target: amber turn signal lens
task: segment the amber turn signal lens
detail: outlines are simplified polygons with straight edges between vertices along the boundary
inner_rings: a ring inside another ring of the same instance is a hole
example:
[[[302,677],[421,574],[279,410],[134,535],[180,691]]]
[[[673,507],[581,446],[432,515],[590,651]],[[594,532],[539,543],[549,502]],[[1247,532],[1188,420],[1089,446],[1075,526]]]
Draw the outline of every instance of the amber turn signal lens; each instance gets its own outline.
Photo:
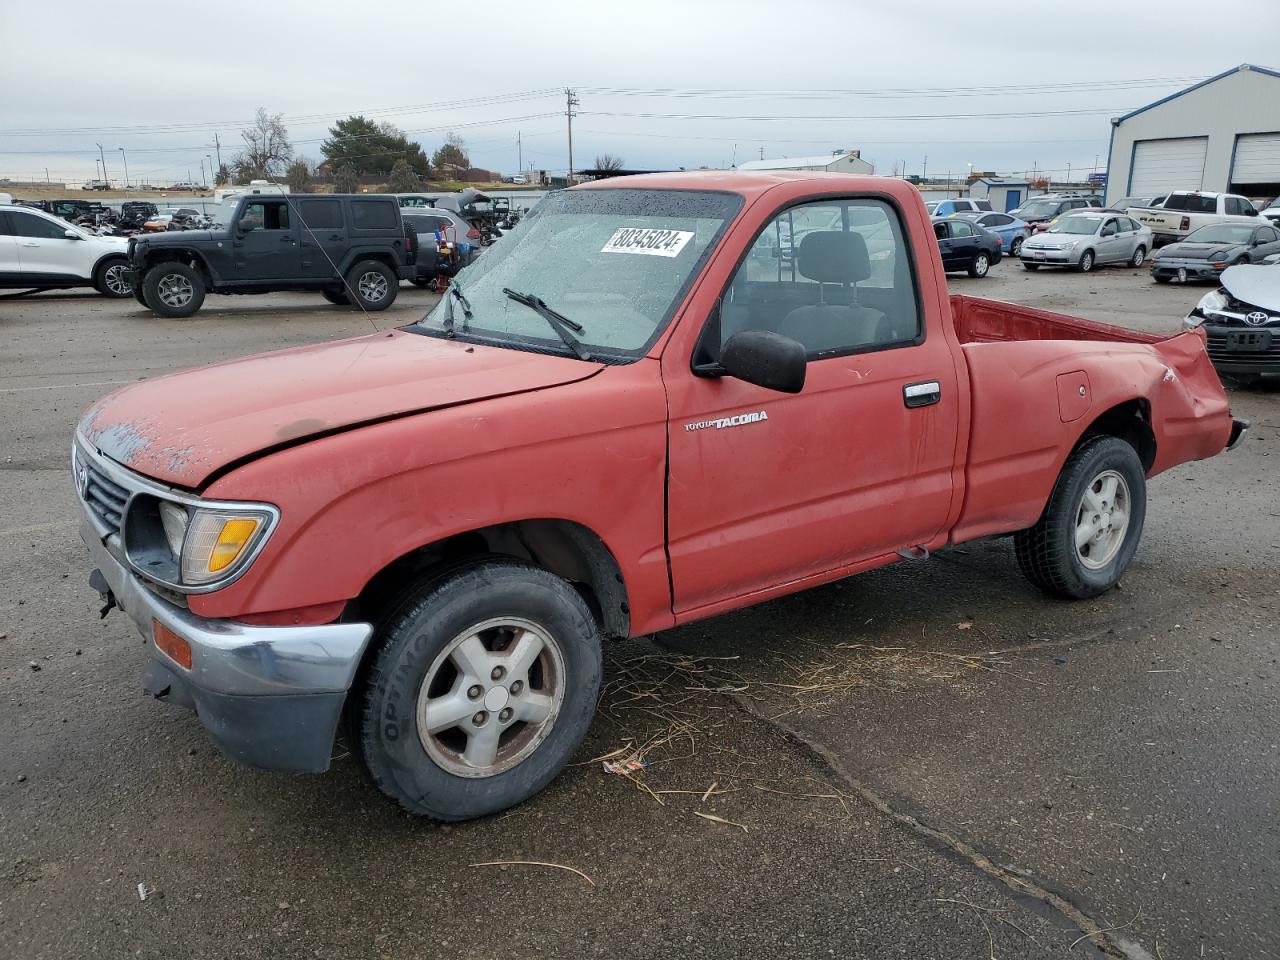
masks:
[[[153,636],[156,646],[163,652],[181,666],[189,670],[192,666],[192,650],[189,642],[156,620],[153,624]]]
[[[251,518],[228,519],[223,525],[209,557],[208,568],[210,572],[217,572],[232,564],[239,556],[259,526],[259,520]]]

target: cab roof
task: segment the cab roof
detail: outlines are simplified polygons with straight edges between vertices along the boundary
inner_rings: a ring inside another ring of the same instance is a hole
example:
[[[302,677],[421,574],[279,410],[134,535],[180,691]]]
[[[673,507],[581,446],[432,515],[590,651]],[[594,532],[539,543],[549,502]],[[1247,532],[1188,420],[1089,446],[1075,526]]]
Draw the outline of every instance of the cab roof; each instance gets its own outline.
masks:
[[[576,190],[637,188],[642,189],[707,190],[734,192],[748,198],[755,198],[777,187],[811,181],[817,190],[825,192],[846,185],[852,190],[881,190],[887,192],[898,192],[906,182],[896,178],[854,174],[805,171],[771,170],[767,171],[714,171],[710,170],[644,174],[603,179],[578,185],[570,189]]]

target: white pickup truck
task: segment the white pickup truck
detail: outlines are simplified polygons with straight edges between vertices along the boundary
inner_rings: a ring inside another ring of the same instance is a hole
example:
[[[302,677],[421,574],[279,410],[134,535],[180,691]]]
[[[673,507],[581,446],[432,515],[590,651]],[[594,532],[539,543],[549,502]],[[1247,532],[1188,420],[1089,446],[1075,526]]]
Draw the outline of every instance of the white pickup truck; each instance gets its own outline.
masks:
[[[1196,229],[1211,224],[1258,221],[1263,219],[1248,199],[1242,196],[1222,193],[1194,191],[1174,191],[1168,195],[1161,207],[1132,207],[1127,213],[1152,231],[1156,244],[1175,242],[1184,238]]]

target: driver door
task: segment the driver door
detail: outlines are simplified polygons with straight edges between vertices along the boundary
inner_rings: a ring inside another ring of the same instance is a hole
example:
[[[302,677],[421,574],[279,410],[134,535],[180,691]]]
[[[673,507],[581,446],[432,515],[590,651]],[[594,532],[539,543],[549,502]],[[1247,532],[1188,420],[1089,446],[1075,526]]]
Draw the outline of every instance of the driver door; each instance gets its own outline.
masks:
[[[287,201],[263,199],[246,203],[241,211],[233,244],[236,276],[231,280],[242,279],[251,281],[291,280],[301,276],[301,260],[296,231]]]
[[[688,618],[718,604],[930,541],[943,527],[950,507],[960,405],[951,348],[938,332],[925,337],[924,312],[913,277],[914,259],[895,208],[879,200],[860,198],[806,203],[777,213],[742,259],[703,332],[700,348],[716,358],[727,339],[741,330],[770,330],[804,343],[808,359],[805,388],[798,394],[778,393],[735,378],[697,376],[685,351],[667,350],[661,359],[669,406],[668,548],[676,614]]]

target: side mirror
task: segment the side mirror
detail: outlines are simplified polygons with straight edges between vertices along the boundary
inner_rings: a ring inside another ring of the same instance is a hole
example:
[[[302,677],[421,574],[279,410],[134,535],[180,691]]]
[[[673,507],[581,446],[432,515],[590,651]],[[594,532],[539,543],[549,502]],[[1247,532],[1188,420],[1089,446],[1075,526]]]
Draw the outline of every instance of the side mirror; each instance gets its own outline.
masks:
[[[807,358],[804,346],[799,342],[770,331],[746,330],[733,334],[724,345],[720,362],[726,375],[775,391],[794,394],[802,391],[805,382]]]
[[[71,229],[67,229],[64,231],[64,235],[67,239],[76,240],[80,240],[83,238],[77,233]]]

